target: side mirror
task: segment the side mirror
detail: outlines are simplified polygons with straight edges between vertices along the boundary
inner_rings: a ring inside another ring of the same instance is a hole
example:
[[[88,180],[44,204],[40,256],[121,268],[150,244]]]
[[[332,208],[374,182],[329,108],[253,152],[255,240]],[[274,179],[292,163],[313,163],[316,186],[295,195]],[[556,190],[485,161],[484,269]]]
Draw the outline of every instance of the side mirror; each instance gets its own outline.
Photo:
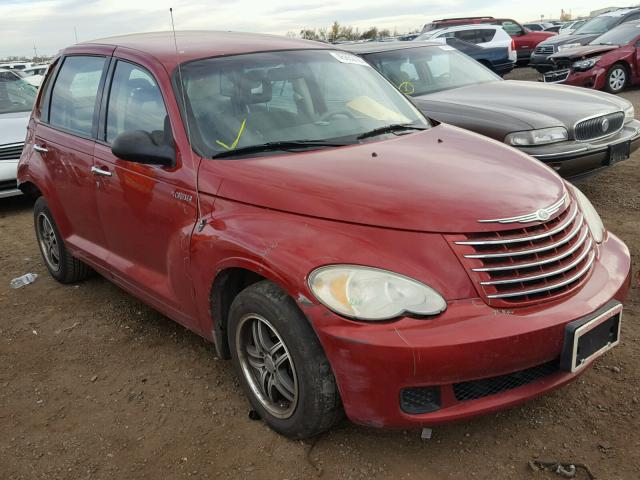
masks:
[[[144,164],[159,165],[170,167],[176,166],[176,155],[175,148],[166,142],[162,144],[156,143],[150,133],[140,130],[134,131],[127,131],[120,134],[114,139],[111,149],[113,154],[117,157],[123,160]]]

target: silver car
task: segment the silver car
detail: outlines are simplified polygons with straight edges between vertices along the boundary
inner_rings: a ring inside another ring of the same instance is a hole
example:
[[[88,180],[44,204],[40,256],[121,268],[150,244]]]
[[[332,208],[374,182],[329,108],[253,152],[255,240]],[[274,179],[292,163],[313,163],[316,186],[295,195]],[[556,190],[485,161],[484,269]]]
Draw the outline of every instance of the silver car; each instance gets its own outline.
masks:
[[[16,182],[17,167],[26,137],[26,128],[36,95],[37,89],[25,81],[14,72],[7,70],[0,70],[0,198],[21,194]]]

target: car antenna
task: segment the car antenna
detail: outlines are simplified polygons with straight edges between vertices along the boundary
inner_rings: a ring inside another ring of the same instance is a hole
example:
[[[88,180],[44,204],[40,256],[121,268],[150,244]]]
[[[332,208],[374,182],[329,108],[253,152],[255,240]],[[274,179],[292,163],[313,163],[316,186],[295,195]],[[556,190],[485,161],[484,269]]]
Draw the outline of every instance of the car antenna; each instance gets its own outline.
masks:
[[[180,55],[178,48],[172,7],[169,7],[174,45],[179,80],[181,89],[182,105],[184,113],[184,119],[188,142],[189,154],[193,171],[195,175],[195,184],[196,200],[197,218],[199,218],[198,227],[198,232],[202,231],[207,222],[204,218],[200,219],[201,216],[201,210],[199,190],[199,172],[195,165],[193,154],[189,121],[189,117],[186,104],[186,95],[181,68]]]

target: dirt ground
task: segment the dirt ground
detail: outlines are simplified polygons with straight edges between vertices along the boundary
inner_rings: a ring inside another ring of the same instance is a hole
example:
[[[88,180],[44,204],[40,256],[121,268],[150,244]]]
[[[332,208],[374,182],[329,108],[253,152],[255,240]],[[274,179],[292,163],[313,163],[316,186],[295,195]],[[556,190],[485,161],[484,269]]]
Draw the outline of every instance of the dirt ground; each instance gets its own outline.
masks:
[[[59,285],[46,274],[33,234],[31,202],[21,198],[0,200],[0,479],[172,479],[176,478],[329,479],[549,479],[562,477],[529,468],[532,459],[585,463],[599,480],[640,479],[640,295],[636,280],[625,307],[621,345],[604,356],[577,382],[521,407],[467,422],[436,428],[430,441],[421,440],[417,431],[382,431],[354,426],[346,421],[332,431],[310,442],[290,442],[248,417],[248,407],[229,362],[215,359],[213,347],[98,276],[76,286]],[[607,227],[625,240],[632,252],[634,273],[638,273],[640,250],[640,151],[630,160],[593,179],[579,184],[601,213]],[[33,271],[40,276],[34,284],[14,291],[9,288],[11,278]],[[640,89],[624,92],[640,113]],[[535,79],[531,69],[518,69],[511,77]],[[589,478],[582,472],[574,478]]]

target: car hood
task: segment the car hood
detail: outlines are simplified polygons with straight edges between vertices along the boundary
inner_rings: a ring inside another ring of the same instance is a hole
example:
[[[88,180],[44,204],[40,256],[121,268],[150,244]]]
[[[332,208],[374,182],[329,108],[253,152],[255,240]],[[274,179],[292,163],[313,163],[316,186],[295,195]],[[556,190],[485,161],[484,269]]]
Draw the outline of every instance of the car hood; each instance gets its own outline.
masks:
[[[570,34],[566,35],[556,35],[545,40],[538,45],[551,45],[558,46],[571,43],[579,43],[585,45],[593,40],[599,36],[598,34],[591,34],[581,35]]]
[[[13,143],[24,142],[26,137],[26,130],[31,111],[19,112],[0,114],[0,145]]]
[[[563,58],[578,59],[585,58],[615,50],[621,47],[617,45],[584,45],[586,46],[577,47],[553,54],[549,57],[550,59]]]
[[[536,31],[528,31],[527,35],[535,39],[545,39],[549,38],[554,37],[558,34],[554,32]]]
[[[462,120],[465,116],[476,116],[480,122],[490,111],[488,120],[501,123],[505,130],[501,132],[505,135],[514,131],[559,126],[572,127],[578,120],[598,114],[619,111],[626,106],[626,102],[604,93],[586,89],[532,82],[511,80],[478,84],[416,97],[412,99],[426,115],[438,119],[438,112],[458,115]],[[455,124],[455,119],[449,116],[448,121]]]
[[[425,131],[351,146],[317,150],[296,154],[274,155],[248,159],[202,160],[199,173],[199,188],[202,192],[261,207],[332,220],[397,229],[431,232],[460,232],[502,230],[513,226],[490,223],[478,223],[479,219],[510,217],[535,211],[553,204],[562,196],[565,187],[562,180],[552,170],[528,156],[503,144],[449,125],[442,124]]]

